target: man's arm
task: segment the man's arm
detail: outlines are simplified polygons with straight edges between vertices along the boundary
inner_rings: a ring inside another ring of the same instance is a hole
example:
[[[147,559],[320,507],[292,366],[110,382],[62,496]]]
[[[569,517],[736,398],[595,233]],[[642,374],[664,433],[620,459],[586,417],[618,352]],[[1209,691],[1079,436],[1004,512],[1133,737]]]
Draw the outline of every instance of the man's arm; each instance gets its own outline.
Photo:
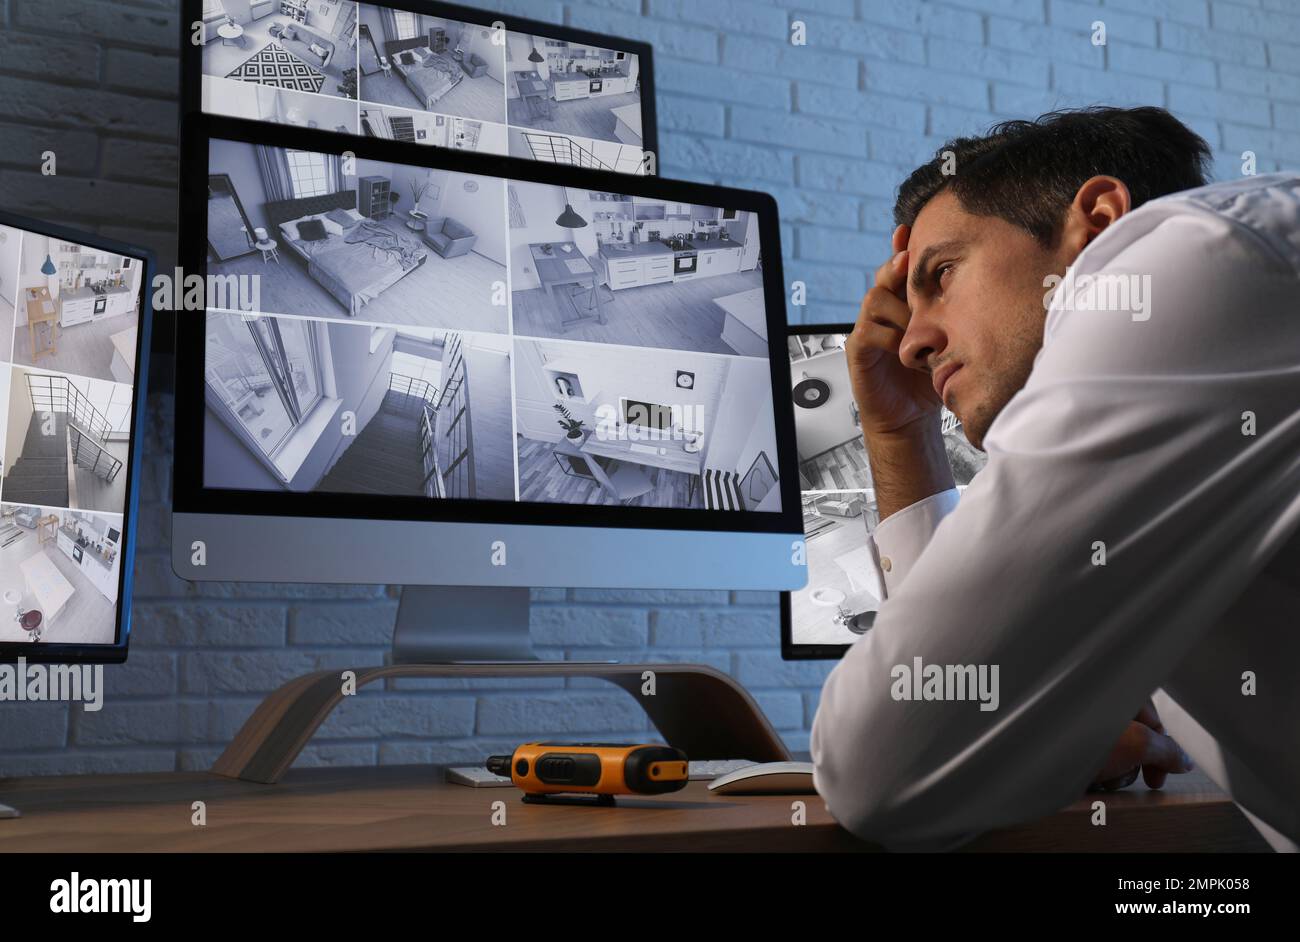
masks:
[[[826,682],[810,739],[818,789],[839,821],[863,837],[895,845],[940,840],[1052,812],[1081,792],[1142,703],[1294,529],[1278,526],[1279,512],[1295,499],[1300,426],[1294,403],[1300,400],[1300,319],[1294,315],[1295,272],[1234,223],[1209,212],[1151,207],[1112,239],[1100,238],[1076,263],[1074,272],[1150,276],[1151,319],[1135,321],[1129,313],[1052,309],[1046,341],[1030,379],[994,423],[984,443],[991,459],[944,521],[869,633],[851,648]],[[991,710],[969,699],[916,699],[904,699],[923,685],[904,685],[901,670],[952,666],[984,667]],[[1253,411],[1259,434],[1242,435],[1242,411]]]

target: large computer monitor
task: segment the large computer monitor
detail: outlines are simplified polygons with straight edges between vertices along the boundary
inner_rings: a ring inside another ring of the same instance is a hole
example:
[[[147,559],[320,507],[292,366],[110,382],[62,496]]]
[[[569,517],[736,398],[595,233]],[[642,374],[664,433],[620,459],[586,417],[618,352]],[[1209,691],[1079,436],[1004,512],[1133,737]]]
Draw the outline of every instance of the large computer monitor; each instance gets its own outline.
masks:
[[[652,57],[649,44],[448,3],[396,0],[383,4],[333,0],[187,0],[183,110],[481,153],[503,155],[637,174],[653,173],[657,150]]]
[[[803,588],[781,594],[782,650],[785,659],[838,658],[871,627],[883,597],[878,575],[871,559],[868,538],[879,522],[867,453],[847,367],[845,344],[855,325],[846,323],[786,327],[792,401],[795,407],[796,446],[802,522],[806,540],[808,582]],[[941,428],[957,488],[963,489],[987,458],[967,442],[957,417],[943,408]]]
[[[209,309],[181,315],[178,334],[173,561],[183,578],[507,587],[795,588],[804,582],[799,506],[789,382],[777,212],[767,194],[373,140],[205,116],[187,123],[184,133],[182,264],[209,276]],[[386,192],[418,198],[419,214],[392,214]]]
[[[0,212],[0,449],[0,660],[114,662],[126,659],[130,627],[131,595],[143,421],[152,317],[148,298],[153,260],[146,250],[47,223]]]

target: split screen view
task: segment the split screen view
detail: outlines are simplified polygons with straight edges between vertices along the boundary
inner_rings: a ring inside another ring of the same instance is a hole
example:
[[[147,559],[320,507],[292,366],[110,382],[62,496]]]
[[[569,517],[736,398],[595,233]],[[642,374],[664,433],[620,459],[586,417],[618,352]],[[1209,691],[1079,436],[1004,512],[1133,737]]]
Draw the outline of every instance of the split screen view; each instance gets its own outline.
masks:
[[[490,26],[344,0],[204,0],[202,108],[206,113],[631,173],[646,173],[639,63],[636,54],[517,32],[497,32]]]
[[[66,644],[113,644],[115,637],[130,431],[132,397],[144,267],[142,261],[0,224],[0,466],[0,642],[44,641]]]
[[[209,147],[208,272],[211,281],[256,286],[247,297],[208,312],[204,355],[208,410],[204,440],[204,486],[213,488],[384,494],[416,497],[777,512],[780,497],[758,219],[749,212],[217,139]]]

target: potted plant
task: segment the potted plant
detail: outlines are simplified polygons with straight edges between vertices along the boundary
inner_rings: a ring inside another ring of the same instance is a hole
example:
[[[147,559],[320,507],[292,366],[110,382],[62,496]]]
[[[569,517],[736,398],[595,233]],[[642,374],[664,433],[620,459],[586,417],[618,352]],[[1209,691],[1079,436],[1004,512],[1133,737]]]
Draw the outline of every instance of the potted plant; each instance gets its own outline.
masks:
[[[339,91],[345,98],[356,99],[358,96],[358,70],[354,68],[346,69],[342,72],[342,80],[339,85]]]
[[[557,421],[566,432],[566,437],[570,440],[578,440],[584,437],[584,423],[580,420],[574,418],[567,408],[561,403],[554,403],[553,408],[563,417]]]

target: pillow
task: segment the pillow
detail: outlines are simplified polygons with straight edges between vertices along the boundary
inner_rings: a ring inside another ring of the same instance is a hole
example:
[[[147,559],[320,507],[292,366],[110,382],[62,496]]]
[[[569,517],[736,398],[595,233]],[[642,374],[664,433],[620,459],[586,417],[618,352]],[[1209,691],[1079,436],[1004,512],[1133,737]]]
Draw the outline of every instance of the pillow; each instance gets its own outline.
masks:
[[[340,227],[340,233],[345,229],[355,224],[357,220],[348,214],[349,211],[341,209],[334,209],[327,213],[324,218],[328,222],[332,222]]]
[[[399,60],[402,64],[409,65],[415,65],[415,58],[410,51],[404,51],[399,56]]]
[[[283,38],[291,40],[297,40],[297,28],[294,24],[289,24],[284,27],[282,34]]]
[[[297,241],[301,239],[298,226],[302,223],[309,220],[321,218],[319,213],[312,215],[305,215],[283,223],[280,226],[281,231],[292,241]]]
[[[322,59],[327,58],[327,52],[325,48],[316,42],[312,42],[309,47],[313,53]]]
[[[324,223],[321,219],[311,219],[300,223],[298,226],[299,237],[304,241],[320,241],[328,238],[328,234]]]

